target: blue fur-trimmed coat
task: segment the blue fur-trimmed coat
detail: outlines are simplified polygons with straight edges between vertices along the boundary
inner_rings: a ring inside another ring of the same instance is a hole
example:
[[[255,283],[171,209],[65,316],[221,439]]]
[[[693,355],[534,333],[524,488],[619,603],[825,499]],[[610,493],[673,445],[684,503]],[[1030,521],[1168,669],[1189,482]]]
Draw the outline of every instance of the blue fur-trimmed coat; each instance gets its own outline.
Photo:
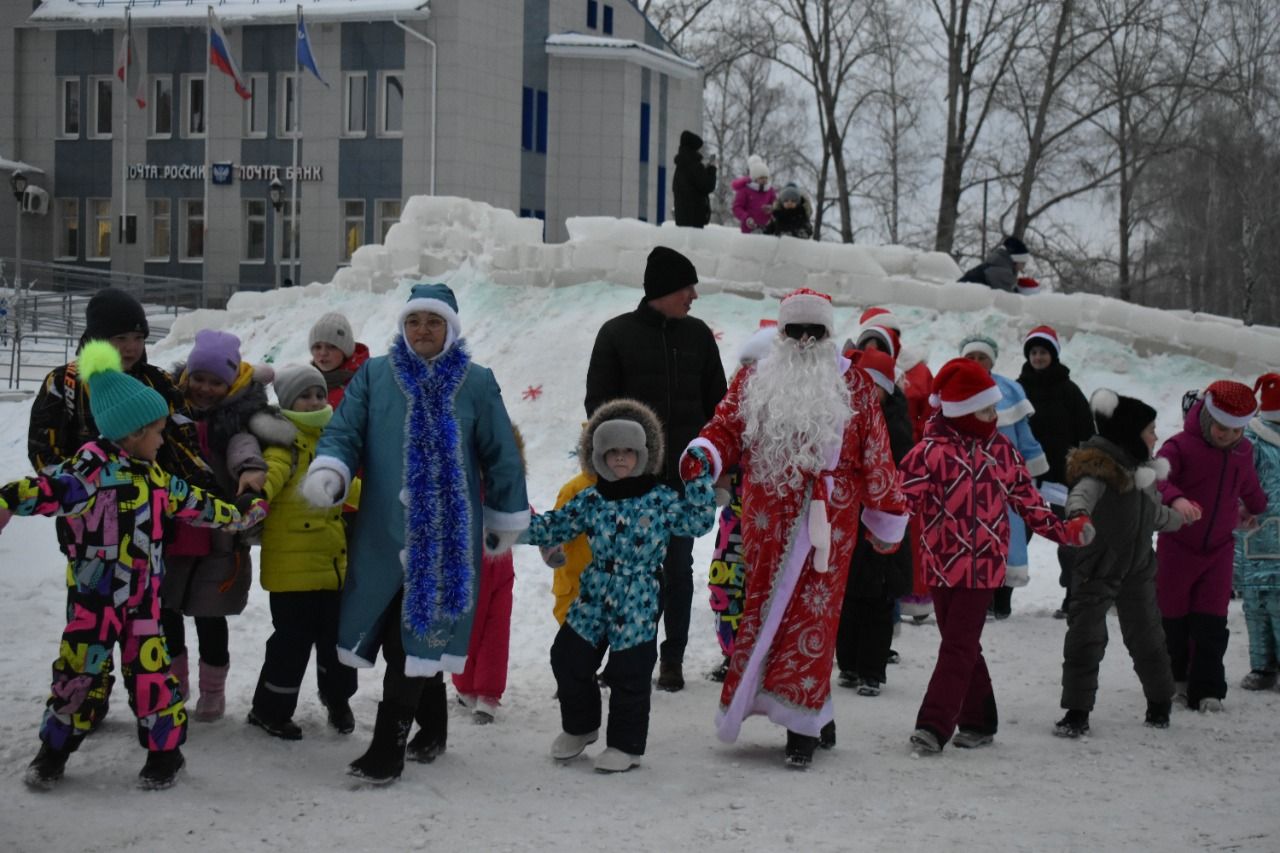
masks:
[[[359,369],[346,388],[344,399],[316,446],[317,463],[343,473],[348,486],[353,472],[362,471],[361,505],[349,530],[349,561],[339,623],[339,657],[350,666],[372,667],[387,618],[399,618],[408,676],[429,676],[441,671],[463,672],[471,630],[482,547],[482,529],[521,530],[528,525],[529,509],[522,461],[498,384],[490,370],[471,362],[461,340],[432,361],[432,369],[453,371],[457,386],[450,406],[457,425],[459,459],[445,460],[466,490],[414,502],[409,497],[416,467],[406,460],[423,452],[409,441],[413,411],[392,355],[372,358]],[[438,511],[444,522],[428,526],[464,550],[460,575],[445,573],[436,594],[415,595],[405,567],[413,560],[406,545],[406,506],[418,519]],[[389,606],[402,587],[406,594],[400,613],[388,613]],[[434,429],[422,438],[428,445],[439,438]],[[414,628],[426,625],[425,635]]]
[[[1029,419],[1034,410],[1023,389],[1016,381],[992,372],[991,376],[1002,393],[1002,400],[997,405],[998,426],[999,432],[1008,438],[1021,455],[1029,473],[1036,479],[1048,472],[1048,463],[1044,450],[1032,433]],[[1011,508],[1008,514],[1010,526],[1010,537],[1007,566],[1013,568],[1025,568],[1028,564],[1028,554],[1025,524],[1021,516]]]

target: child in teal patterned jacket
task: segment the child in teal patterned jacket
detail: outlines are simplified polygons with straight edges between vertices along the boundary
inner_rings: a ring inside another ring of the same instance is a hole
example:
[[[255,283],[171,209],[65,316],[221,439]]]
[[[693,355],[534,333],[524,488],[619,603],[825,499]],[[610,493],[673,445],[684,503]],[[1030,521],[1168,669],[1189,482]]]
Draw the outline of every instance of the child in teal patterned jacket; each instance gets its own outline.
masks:
[[[1261,398],[1260,412],[1245,429],[1245,436],[1253,445],[1253,460],[1262,488],[1268,498],[1268,509],[1244,529],[1237,531],[1234,573],[1235,586],[1241,593],[1249,642],[1250,670],[1241,683],[1241,687],[1250,690],[1265,690],[1275,686],[1280,665],[1280,374],[1268,373],[1259,378],[1254,388]]]
[[[660,595],[658,575],[671,536],[698,536],[709,532],[715,521],[714,489],[709,475],[687,483],[685,496],[658,482],[656,474],[665,459],[660,421],[649,408],[633,400],[616,400],[599,407],[585,428],[578,452],[584,470],[598,474],[597,484],[582,491],[561,509],[535,516],[522,542],[545,546],[566,542],[585,532],[590,540],[592,560],[581,576],[581,590],[556,638],[550,654],[557,683],[563,730],[551,747],[556,760],[571,760],[598,739],[601,716],[601,697],[595,674],[607,650],[610,658],[603,676],[611,689],[607,747],[594,761],[599,772],[624,772],[638,765],[645,748],[650,708],[650,679],[657,659],[656,637]]]

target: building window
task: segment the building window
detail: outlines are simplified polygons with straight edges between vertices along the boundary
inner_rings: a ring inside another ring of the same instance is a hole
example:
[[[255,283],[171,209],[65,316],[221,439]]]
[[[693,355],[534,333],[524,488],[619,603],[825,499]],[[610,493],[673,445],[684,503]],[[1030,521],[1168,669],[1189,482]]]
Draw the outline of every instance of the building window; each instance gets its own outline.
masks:
[[[592,29],[597,28],[598,14],[598,4],[597,0],[588,0],[587,5],[587,28]]]
[[[344,133],[349,136],[365,136],[367,132],[367,73],[363,72],[347,73],[344,91]]]
[[[404,103],[403,72],[381,72],[379,78],[379,122],[380,135],[397,137],[403,135],[403,115]]]
[[[245,82],[252,97],[242,101],[242,116],[243,128],[242,135],[247,138],[263,138],[267,136],[268,118],[268,79],[266,75],[260,74],[247,75]]]
[[[58,83],[59,117],[58,135],[63,138],[71,138],[78,137],[80,133],[80,124],[81,84],[79,78],[59,78]]]
[[[112,77],[97,77],[89,79],[93,98],[91,113],[90,135],[95,138],[110,138],[112,133]]]
[[[245,199],[242,203],[243,207],[244,239],[242,261],[247,262],[264,262],[266,258],[266,211],[267,201],[260,199]]]
[[[548,92],[524,87],[522,95],[522,133],[521,142],[523,150],[546,154],[547,148]]]
[[[157,138],[171,138],[172,132],[173,82],[171,76],[157,76],[151,80],[149,101],[148,106],[150,125],[149,131],[151,136]]]
[[[283,217],[281,259],[290,260],[300,255],[300,235],[301,225],[300,216],[295,219],[291,214],[292,208],[292,202],[287,200],[282,203],[280,215]],[[299,211],[303,208],[300,203]]]
[[[603,21],[602,30],[604,34],[609,35],[613,34],[613,7],[607,4],[603,6]]]
[[[78,199],[65,199],[57,199],[56,206],[58,227],[55,250],[55,257],[60,260],[74,260],[78,258],[79,250],[79,206]]]
[[[170,261],[171,249],[171,203],[169,199],[148,199],[148,260],[155,261]]]
[[[342,238],[342,261],[349,261],[357,248],[365,244],[365,200],[344,200],[342,203],[344,212]]]
[[[538,153],[546,153],[548,134],[547,130],[548,116],[548,95],[546,91],[539,90],[537,94],[537,110],[535,150]]]
[[[522,121],[521,142],[522,150],[533,151],[534,137],[534,90],[529,87],[523,87],[522,98]]]
[[[297,75],[290,73],[280,74],[278,87],[279,99],[279,136],[283,138],[290,138],[299,135],[299,118],[297,106],[297,91],[298,79]]]
[[[646,103],[641,103],[640,108],[640,152],[639,156],[640,162],[645,163],[649,162],[650,146],[650,104]]]
[[[380,243],[385,244],[390,227],[399,221],[402,209],[401,200],[397,199],[389,200],[377,200],[376,205],[377,218],[376,227]]]
[[[181,203],[182,223],[182,237],[181,260],[188,262],[199,262],[203,260],[204,252],[204,205],[202,199],[183,199]]]
[[[86,204],[91,219],[88,224],[90,237],[86,250],[86,260],[109,260],[111,253],[111,237],[112,215],[110,199],[89,199]]]
[[[183,75],[183,95],[184,99],[183,118],[183,136],[190,138],[201,138],[205,136],[207,111],[205,84],[204,76]]]
[[[666,218],[666,178],[667,172],[666,167],[659,165],[657,171],[657,224],[662,224]]]

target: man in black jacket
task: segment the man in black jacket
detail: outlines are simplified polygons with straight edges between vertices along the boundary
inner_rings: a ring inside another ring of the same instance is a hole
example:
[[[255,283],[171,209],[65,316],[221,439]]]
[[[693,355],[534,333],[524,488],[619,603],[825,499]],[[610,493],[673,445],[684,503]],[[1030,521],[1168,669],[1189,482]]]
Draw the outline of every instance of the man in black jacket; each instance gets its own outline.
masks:
[[[690,131],[686,130],[681,133],[679,147],[674,159],[675,165],[672,180],[672,189],[675,221],[678,226],[702,228],[709,222],[711,213],[709,196],[716,188],[717,173],[714,157],[704,164],[702,155],[703,139]]]
[[[588,368],[585,408],[589,418],[601,404],[619,398],[635,398],[654,409],[663,422],[665,453],[662,482],[683,492],[678,469],[680,454],[710,418],[728,386],[714,335],[704,322],[688,316],[696,294],[697,274],[692,262],[678,252],[660,245],[649,253],[644,279],[645,298],[635,310],[607,321],[598,332]],[[658,688],[670,691],[683,689],[682,663],[688,635],[692,597],[692,538],[672,537],[663,566],[662,599],[665,640],[661,645]]]

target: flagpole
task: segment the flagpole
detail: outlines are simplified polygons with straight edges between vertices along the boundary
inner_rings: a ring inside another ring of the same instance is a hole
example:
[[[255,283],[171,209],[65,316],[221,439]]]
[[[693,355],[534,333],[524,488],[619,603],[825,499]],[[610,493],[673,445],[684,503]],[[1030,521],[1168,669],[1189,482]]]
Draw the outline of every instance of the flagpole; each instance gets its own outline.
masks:
[[[290,257],[291,279],[293,286],[300,286],[299,278],[300,260],[300,236],[297,231],[299,152],[299,144],[302,131],[302,77],[298,58],[297,39],[301,30],[302,14],[302,7],[300,3],[296,8],[295,33],[295,77],[294,75],[296,125],[292,149],[292,163],[293,171],[292,178],[290,216],[292,224],[290,238]]]
[[[121,213],[118,223],[118,242],[123,246],[125,239],[128,199],[128,119],[129,111],[128,102],[130,95],[128,91],[129,69],[132,57],[131,11],[126,6],[125,15],[125,62],[122,83],[122,95],[121,101],[123,116],[122,121],[121,170]]]
[[[202,275],[207,293],[209,284],[208,239],[211,214],[209,207],[210,181],[210,146],[211,124],[208,119],[211,93],[210,70],[212,50],[213,6],[208,6],[206,61],[203,113],[204,135],[205,142],[204,147],[202,244]]]

